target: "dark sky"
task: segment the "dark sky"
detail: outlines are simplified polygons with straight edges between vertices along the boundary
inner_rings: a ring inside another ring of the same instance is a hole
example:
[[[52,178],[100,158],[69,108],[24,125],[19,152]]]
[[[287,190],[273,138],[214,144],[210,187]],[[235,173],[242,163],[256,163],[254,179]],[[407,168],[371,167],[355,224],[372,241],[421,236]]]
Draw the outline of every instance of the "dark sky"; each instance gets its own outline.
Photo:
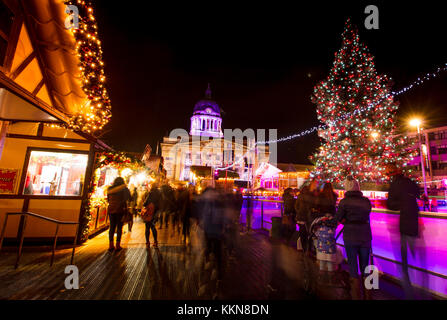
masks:
[[[447,62],[446,46],[446,16],[440,2],[422,1],[417,5],[402,1],[389,1],[361,2],[335,1],[331,4],[317,1],[304,5],[301,1],[235,2],[226,1],[188,2],[183,3],[146,1],[110,1],[102,0],[95,3],[100,36],[103,42],[104,60],[106,65],[107,85],[112,102],[113,117],[102,139],[118,150],[142,152],[146,144],[153,146],[174,128],[189,128],[193,106],[203,95],[209,81],[215,98],[225,112],[223,123],[224,128],[278,129],[280,137],[295,133],[318,124],[314,105],[309,101],[313,87],[328,75],[335,53],[341,47],[341,35],[345,21],[349,16],[359,28],[361,40],[367,45],[374,56],[378,72],[389,74],[395,81],[394,89],[399,89],[417,77]],[[441,77],[399,97],[401,103],[400,116],[403,120],[411,113],[423,113],[432,125],[447,124],[447,71]],[[307,163],[308,157],[318,145],[318,136],[314,134],[304,138],[282,143],[278,146],[279,162]],[[379,7],[379,30],[366,30],[364,26],[365,6],[373,3]]]

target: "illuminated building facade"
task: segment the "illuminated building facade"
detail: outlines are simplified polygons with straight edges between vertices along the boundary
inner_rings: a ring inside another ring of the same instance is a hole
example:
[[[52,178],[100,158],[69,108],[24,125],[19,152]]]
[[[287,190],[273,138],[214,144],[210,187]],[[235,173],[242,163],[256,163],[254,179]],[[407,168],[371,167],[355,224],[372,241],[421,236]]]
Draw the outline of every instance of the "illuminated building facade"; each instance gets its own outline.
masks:
[[[261,163],[269,162],[269,147],[261,145],[253,149],[254,141],[249,141],[247,138],[240,142],[232,140],[227,140],[223,137],[221,111],[219,105],[212,99],[209,85],[205,94],[205,98],[198,101],[194,107],[189,134],[189,140],[180,142],[180,138],[174,138],[164,137],[160,145],[167,178],[172,180],[181,181],[192,181],[192,176],[191,167],[208,167],[217,174],[217,169],[228,167],[227,169],[237,173],[240,180],[249,181],[253,178],[253,174]]]

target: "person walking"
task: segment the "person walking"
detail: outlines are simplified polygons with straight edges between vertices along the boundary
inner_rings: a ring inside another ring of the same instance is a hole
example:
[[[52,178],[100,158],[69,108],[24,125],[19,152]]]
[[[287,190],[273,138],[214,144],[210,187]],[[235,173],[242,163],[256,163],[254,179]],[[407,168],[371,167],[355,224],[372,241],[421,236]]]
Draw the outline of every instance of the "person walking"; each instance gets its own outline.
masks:
[[[419,215],[419,208],[416,200],[420,197],[420,189],[416,183],[403,175],[401,170],[394,164],[389,164],[386,168],[386,173],[391,179],[390,188],[388,194],[387,207],[391,210],[400,211],[400,224],[401,244],[402,277],[405,294],[407,299],[414,299],[414,295],[408,271],[408,260],[407,253],[409,248],[414,256],[415,250],[415,242],[419,235],[419,223],[418,219]]]
[[[118,251],[122,249],[120,245],[122,233],[123,221],[123,217],[125,217],[127,212],[127,201],[129,201],[131,197],[129,189],[126,186],[124,179],[121,177],[116,177],[112,185],[107,189],[108,211],[109,219],[110,223],[109,234],[109,252],[114,250]],[[114,237],[115,231],[117,235],[116,240],[116,248],[114,245]]]
[[[153,217],[151,221],[145,221],[145,229],[146,247],[150,249],[150,231],[152,230],[154,241],[154,247],[157,248],[158,246],[157,235],[157,231],[155,225],[157,221],[160,216],[160,209],[161,193],[158,188],[158,184],[154,183],[149,193],[147,198],[144,203],[144,207],[148,207],[151,203],[154,207],[154,213]]]
[[[208,187],[201,196],[200,203],[201,201],[201,219],[206,241],[206,249],[205,256],[208,261],[212,252],[216,260],[217,268],[218,280],[222,280],[223,271],[222,256],[222,250],[224,231],[225,223],[224,204],[224,200],[219,192],[212,188]]]
[[[336,221],[344,224],[343,238],[349,267],[351,290],[351,295],[354,300],[360,299],[362,294],[359,292],[364,290],[363,282],[359,280],[364,277],[365,268],[369,265],[369,261],[371,250],[371,246],[372,236],[370,224],[371,203],[369,199],[363,196],[358,181],[349,175],[344,182],[345,192],[345,197],[340,201],[335,218]],[[368,290],[365,290],[365,298],[369,297]],[[360,273],[361,277],[359,277],[359,265],[360,267]]]
[[[283,214],[283,224],[282,222],[283,236],[287,242],[289,242],[296,228],[295,219],[295,201],[296,201],[294,197],[292,188],[288,188],[284,190],[283,197],[283,203],[284,207]]]
[[[128,222],[128,231],[130,232],[132,231],[134,215],[136,215],[137,210],[138,192],[137,187],[133,185],[130,192],[131,196],[129,203]]]

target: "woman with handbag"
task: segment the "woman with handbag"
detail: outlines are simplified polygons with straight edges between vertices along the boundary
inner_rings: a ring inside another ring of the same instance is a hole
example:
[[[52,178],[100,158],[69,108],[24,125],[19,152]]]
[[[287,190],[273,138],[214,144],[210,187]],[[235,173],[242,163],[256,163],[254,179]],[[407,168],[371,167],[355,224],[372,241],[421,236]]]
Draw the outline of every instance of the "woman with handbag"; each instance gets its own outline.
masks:
[[[123,220],[127,215],[127,202],[131,197],[129,189],[127,188],[123,178],[118,176],[114,181],[112,185],[107,190],[107,199],[109,204],[108,208],[108,212],[110,224],[109,233],[109,252],[114,250],[118,251],[122,249],[120,245],[123,225]],[[117,235],[116,242],[116,248],[114,245],[114,238],[115,230]]]
[[[157,248],[158,246],[157,235],[157,231],[155,225],[160,215],[160,202],[162,196],[157,183],[154,183],[150,191],[146,200],[145,200],[141,214],[142,219],[145,223],[145,230],[146,246],[149,250],[150,246],[150,231],[152,230],[153,235],[154,239],[154,247]]]

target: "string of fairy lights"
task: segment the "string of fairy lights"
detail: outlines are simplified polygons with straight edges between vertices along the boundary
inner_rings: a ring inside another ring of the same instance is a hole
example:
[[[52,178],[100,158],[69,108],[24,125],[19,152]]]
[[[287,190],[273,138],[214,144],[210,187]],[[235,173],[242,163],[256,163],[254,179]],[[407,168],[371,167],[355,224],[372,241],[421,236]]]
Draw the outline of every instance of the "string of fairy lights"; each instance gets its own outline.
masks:
[[[343,115],[336,118],[332,123],[332,126],[351,117],[353,117],[363,112],[369,111],[379,104],[384,100],[390,97],[395,97],[407,92],[412,89],[421,85],[425,82],[434,79],[438,77],[442,72],[447,71],[447,62],[442,66],[437,68],[434,72],[425,74],[425,75],[419,77],[411,83],[397,91],[394,91],[384,96],[383,98],[376,102],[368,105],[365,107],[357,109],[351,113],[347,113]],[[327,128],[327,125],[319,125],[288,136],[273,140],[263,141],[259,141],[255,143],[253,147],[244,154],[239,160],[228,166],[220,168],[216,168],[216,170],[227,170],[242,162],[247,155],[256,148],[257,145],[273,144],[292,140],[303,137]]]
[[[72,116],[68,124],[69,128],[75,131],[81,131],[91,133],[102,129],[109,121],[111,117],[111,105],[105,85],[106,77],[104,71],[104,63],[102,60],[102,55],[101,42],[98,37],[97,26],[92,7],[89,1],[81,0],[69,0],[64,2],[67,5],[75,5],[79,11],[79,28],[70,29],[76,40],[76,50],[80,63],[79,68],[82,79],[82,88],[87,97],[87,102],[76,114]]]

